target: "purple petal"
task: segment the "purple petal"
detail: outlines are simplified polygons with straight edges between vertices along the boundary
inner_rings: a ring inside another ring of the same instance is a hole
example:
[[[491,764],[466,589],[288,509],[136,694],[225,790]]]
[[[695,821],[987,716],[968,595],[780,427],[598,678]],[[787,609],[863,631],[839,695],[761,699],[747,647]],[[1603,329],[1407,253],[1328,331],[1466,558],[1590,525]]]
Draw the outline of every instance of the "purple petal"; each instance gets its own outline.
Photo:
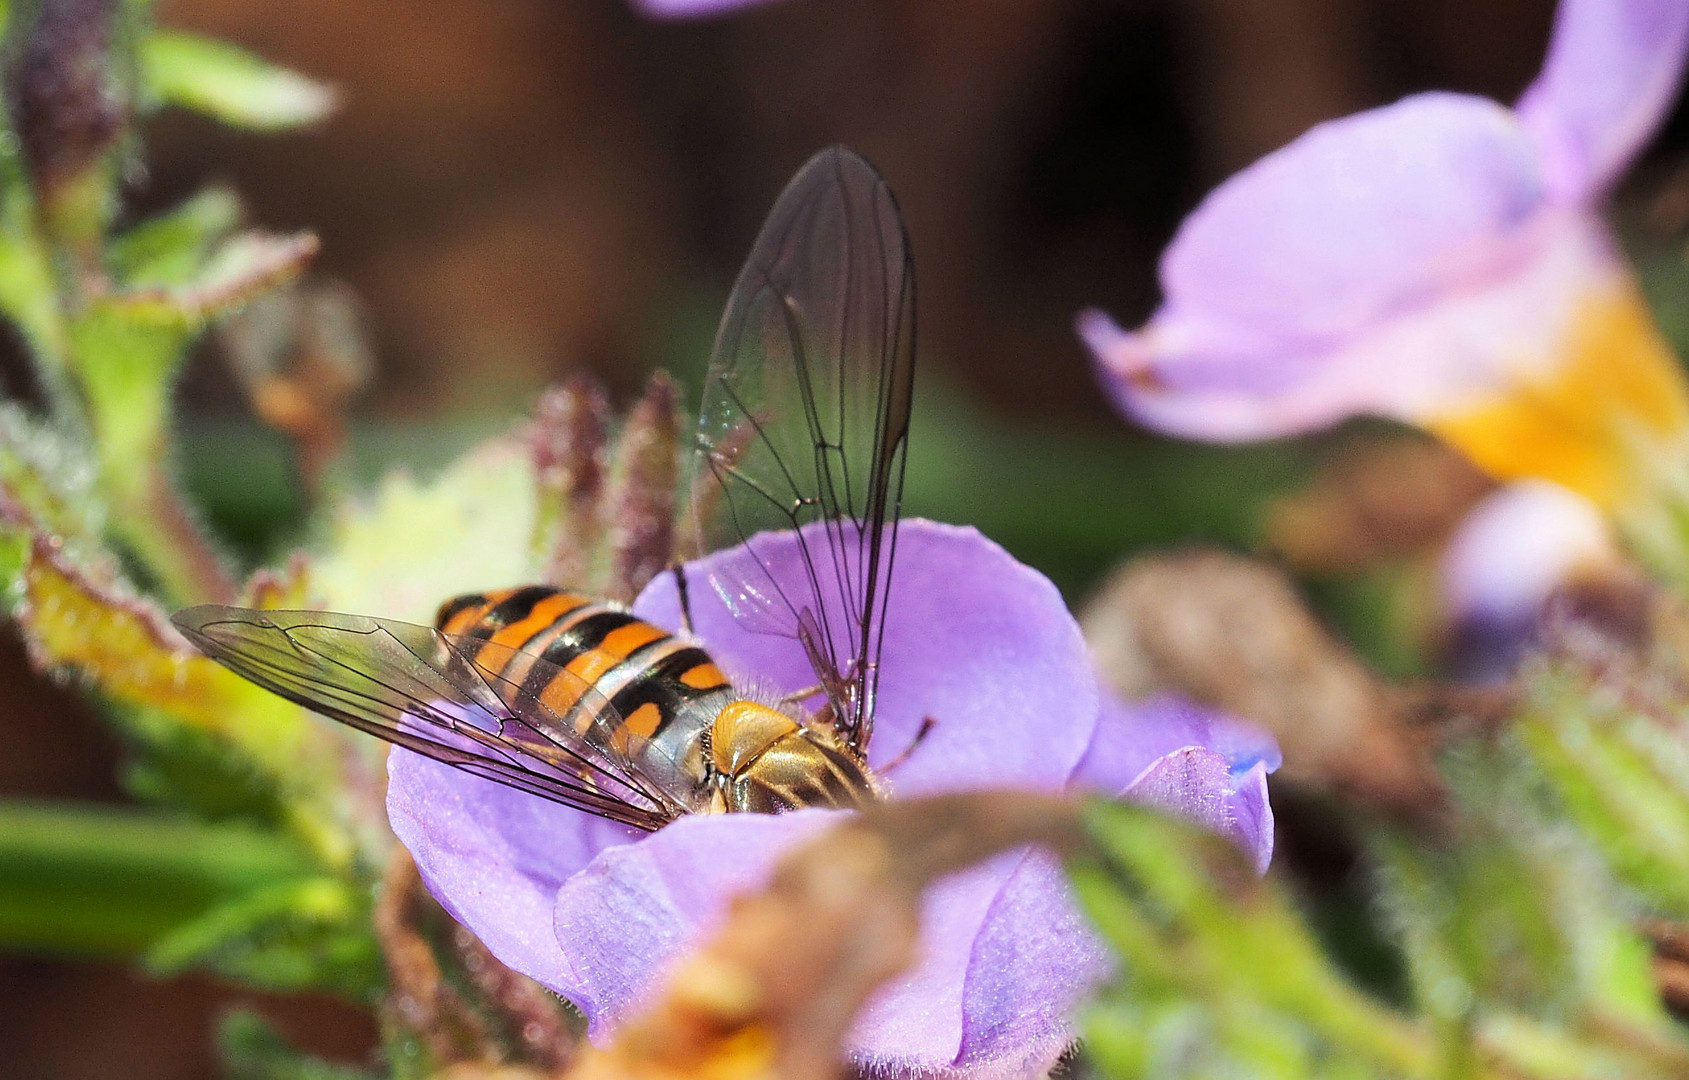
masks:
[[[1111,965],[1108,951],[1073,902],[1060,864],[1045,852],[1024,852],[1011,878],[995,899],[973,948],[965,986],[963,1044],[956,1064],[985,1075],[1009,1077],[1044,1076],[1073,1038],[1069,1021],[1075,1006],[1108,975]]]
[[[1538,140],[1547,180],[1556,198],[1570,202],[1592,200],[1610,186],[1661,123],[1678,92],[1689,35],[1689,4],[1681,0],[1561,0],[1544,69],[1516,106],[1521,122]]]
[[[758,6],[771,0],[634,0],[633,6],[647,17],[658,19],[681,19],[704,18],[731,13],[740,9]]]
[[[589,1019],[589,1034],[601,1040],[628,1011],[659,985],[661,976],[682,953],[719,922],[731,897],[765,885],[780,855],[841,817],[837,811],[807,810],[782,815],[736,814],[687,816],[634,844],[605,849],[590,865],[555,889],[540,925],[552,935],[561,956],[557,977],[545,984],[575,1003]]]
[[[883,647],[871,762],[882,765],[908,749],[926,716],[936,720],[930,734],[888,778],[897,795],[909,796],[995,785],[1060,789],[1085,750],[1096,722],[1098,697],[1087,651],[1077,626],[1053,585],[972,529],[912,519],[901,524]],[[690,590],[695,632],[737,684],[776,697],[812,686],[816,679],[801,648],[794,639],[753,632],[737,619],[713,590],[694,584]],[[789,596],[806,595],[804,564],[794,533],[765,533],[752,542]],[[632,605],[635,613],[661,626],[678,626],[680,621],[672,574],[655,579]],[[689,580],[701,583],[713,572],[747,573],[749,553],[736,547],[688,565]],[[830,610],[841,610],[836,592],[829,599]]]
[[[1257,874],[1265,874],[1271,863],[1275,841],[1275,822],[1268,791],[1267,776],[1270,770],[1265,762],[1259,762],[1240,776],[1233,773],[1232,794],[1227,798],[1234,824],[1227,835],[1252,859]]]
[[[1152,805],[1186,818],[1238,844],[1264,874],[1273,852],[1273,821],[1265,777],[1282,763],[1279,748],[1271,735],[1241,719],[1169,694],[1130,704],[1105,691],[1093,741],[1074,774],[1072,784]]]
[[[1065,1013],[1105,972],[1104,951],[1071,905],[1058,866],[1045,857],[1012,852],[943,880],[929,890],[922,906],[921,961],[914,970],[880,988],[859,1016],[849,1039],[855,1057],[875,1073],[933,1070],[958,1078],[1004,1075],[1004,1063],[1051,1062],[1069,1040]],[[683,819],[638,844],[610,849],[562,887],[556,901],[556,933],[564,958],[560,991],[588,1014],[592,1037],[602,1039],[632,1008],[655,992],[676,961],[718,925],[733,895],[765,885],[779,856],[841,817],[838,812],[811,810],[776,816],[737,814]]]
[[[1427,93],[1320,126],[1226,181],[1187,219],[1162,259],[1164,306],[1143,330],[1126,334],[1099,312],[1083,313],[1078,327],[1124,409],[1159,430],[1214,439],[1260,438],[1316,428],[1358,411],[1397,413],[1441,392],[1443,383],[1470,363],[1465,355],[1426,350],[1424,338],[1449,331],[1413,321],[1449,294],[1474,293],[1510,280],[1556,245],[1533,144],[1506,109],[1483,98]]]
[[[1167,307],[1139,333],[1125,333],[1096,311],[1081,315],[1079,331],[1095,354],[1106,386],[1123,412],[1159,431],[1218,442],[1278,437],[1316,429],[1364,413],[1424,424],[1486,402],[1520,384],[1555,372],[1574,344],[1575,320],[1591,300],[1631,288],[1604,225],[1595,216],[1555,211],[1540,216],[1513,236],[1486,239],[1494,264],[1488,274],[1460,275],[1399,295],[1377,323],[1325,343],[1299,343],[1289,331],[1263,330],[1245,342],[1241,335],[1230,353],[1197,351],[1186,314]],[[1461,260],[1451,255],[1449,268],[1458,268]]]
[[[1241,776],[1262,762],[1269,773],[1277,770],[1282,760],[1276,740],[1266,731],[1229,714],[1174,695],[1159,695],[1129,704],[1107,691],[1103,693],[1096,732],[1072,779],[1073,784],[1119,795],[1150,765],[1168,753],[1194,745],[1219,753],[1227,762],[1232,775]]]
[[[1213,832],[1224,835],[1230,831],[1231,820],[1225,797],[1229,788],[1230,767],[1221,756],[1207,749],[1193,746],[1180,749],[1163,756],[1146,769],[1123,794],[1133,801],[1178,815]]]
[[[915,968],[881,986],[860,1012],[848,1040],[853,1055],[877,1067],[872,1071],[918,1072],[953,1065],[960,1056],[966,1020],[965,995],[975,945],[996,900],[1008,884],[1020,862],[1021,854],[1010,852],[950,876],[929,887],[922,900],[920,960]],[[1027,1007],[1031,1000],[1017,996],[1017,1005]],[[1030,927],[1021,927],[1022,933],[1038,933]]]
[[[1491,239],[1510,234],[1542,208],[1544,195],[1533,146],[1507,109],[1485,98],[1434,92],[1323,124],[1227,180],[1186,219],[1161,261],[1161,277],[1168,310],[1182,316],[1193,351],[1222,354],[1266,332],[1309,346],[1337,339],[1375,322],[1403,301],[1492,263]]]
[[[1126,799],[1153,807],[1185,819],[1235,843],[1251,857],[1258,873],[1265,873],[1271,859],[1273,840],[1271,809],[1266,797],[1265,764],[1260,762],[1243,776],[1244,788],[1235,787],[1227,759],[1213,751],[1193,746],[1169,753],[1146,769],[1124,793]]]
[[[604,848],[625,844],[640,836],[638,832],[471,775],[397,747],[389,754],[388,816],[394,832],[416,860],[426,887],[460,923],[472,930],[502,962],[556,989],[564,961],[551,926],[557,889]]]

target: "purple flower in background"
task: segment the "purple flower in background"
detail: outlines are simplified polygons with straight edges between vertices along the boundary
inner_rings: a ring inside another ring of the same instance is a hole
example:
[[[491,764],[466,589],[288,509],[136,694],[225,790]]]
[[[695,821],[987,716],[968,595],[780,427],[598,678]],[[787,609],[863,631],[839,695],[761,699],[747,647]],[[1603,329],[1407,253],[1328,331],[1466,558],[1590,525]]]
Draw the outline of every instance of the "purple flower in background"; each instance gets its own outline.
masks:
[[[740,9],[770,2],[770,0],[633,0],[633,6],[645,16],[656,19],[677,19],[704,18],[729,13]]]
[[[1121,410],[1166,433],[1215,441],[1251,440],[1306,432],[1360,413],[1393,417],[1436,430],[1495,475],[1549,477],[1611,508],[1633,496],[1637,441],[1683,446],[1689,427],[1689,403],[1675,359],[1648,317],[1635,284],[1595,206],[1649,137],[1674,99],[1689,35],[1689,0],[1563,0],[1544,68],[1513,109],[1470,94],[1429,93],[1321,125],[1227,180],[1187,218],[1161,259],[1162,306],[1142,329],[1126,333],[1099,310],[1082,312],[1077,324]]]
[[[1245,725],[1169,699],[1133,707],[1102,699],[1079,629],[1052,584],[970,529],[909,520],[899,534],[895,602],[888,613],[871,759],[882,767],[909,747],[925,716],[936,719],[931,732],[887,778],[898,797],[1001,785],[1060,791],[1076,784],[1158,805],[1236,840],[1263,871],[1272,851],[1272,822],[1265,777],[1279,762],[1275,743]],[[783,852],[840,818],[841,811],[806,810],[779,816],[736,814],[686,817],[648,836],[482,781],[412,754],[396,750],[390,760],[389,817],[435,896],[503,960],[577,1004],[600,1039],[657,987],[673,960],[717,923],[731,896],[764,883]],[[878,1073],[989,1076],[1042,1075],[1071,1039],[1067,1013],[1108,970],[1105,951],[1070,901],[1060,867],[1042,852],[1008,853],[939,883],[924,900],[922,965],[882,990],[859,1018],[851,1042],[859,1062]],[[695,629],[725,669],[765,693],[793,692],[814,681],[801,649],[788,639],[749,632],[707,590],[693,589]],[[634,611],[659,625],[679,623],[671,577],[664,575],[635,602]],[[778,576],[803,573],[791,534],[768,534],[756,541]],[[716,563],[748,558],[743,548],[717,553],[690,568],[697,581]]]
[[[1616,573],[1622,564],[1620,550],[1606,519],[1594,504],[1561,486],[1542,480],[1522,480],[1491,493],[1470,512],[1447,543],[1439,563],[1439,582],[1447,620],[1453,631],[1454,655],[1450,658],[1457,673],[1468,678],[1485,680],[1507,678],[1534,638],[1544,606],[1556,589],[1581,579],[1595,580]]]

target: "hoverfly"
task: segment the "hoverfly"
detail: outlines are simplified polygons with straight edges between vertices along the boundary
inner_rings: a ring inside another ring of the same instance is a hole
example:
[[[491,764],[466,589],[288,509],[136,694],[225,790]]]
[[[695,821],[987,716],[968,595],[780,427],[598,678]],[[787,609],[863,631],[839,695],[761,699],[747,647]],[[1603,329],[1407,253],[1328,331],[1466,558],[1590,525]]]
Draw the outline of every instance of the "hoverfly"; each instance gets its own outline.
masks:
[[[898,208],[883,178],[854,152],[835,146],[811,158],[777,200],[736,282],[716,338],[697,427],[690,512],[701,553],[744,543],[746,557],[720,561],[707,583],[742,627],[792,638],[809,659],[823,704],[811,714],[795,699],[761,702],[737,691],[697,641],[646,622],[618,607],[546,585],[449,599],[432,628],[355,615],[200,606],[178,612],[173,621],[205,654],[246,678],[307,708],[472,774],[637,828],[653,831],[682,814],[859,805],[879,790],[867,756],[899,515],[913,382],[914,270]],[[756,538],[770,529],[791,531],[802,563],[801,586],[774,572]],[[679,565],[673,571],[686,612],[687,581]]]

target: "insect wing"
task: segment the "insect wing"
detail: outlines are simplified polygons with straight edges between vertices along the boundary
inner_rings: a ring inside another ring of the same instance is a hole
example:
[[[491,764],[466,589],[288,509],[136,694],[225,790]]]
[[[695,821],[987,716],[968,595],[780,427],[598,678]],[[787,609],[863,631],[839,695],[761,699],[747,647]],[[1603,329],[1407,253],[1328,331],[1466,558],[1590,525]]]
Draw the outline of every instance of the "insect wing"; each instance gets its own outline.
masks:
[[[613,715],[602,698],[591,703],[602,718],[584,736],[576,733],[541,702],[497,676],[469,652],[432,628],[387,620],[325,612],[257,610],[210,605],[178,611],[172,621],[203,653],[240,675],[300,705],[456,768],[603,817],[647,830],[659,828],[682,811],[674,799],[641,778],[625,756],[598,744],[596,737]],[[581,700],[597,692],[582,683]]]
[[[601,692],[579,677],[533,653],[472,638],[445,635],[463,655],[469,655],[493,692],[523,719],[513,733],[508,723],[505,734],[518,739],[536,755],[548,759],[569,755],[567,744],[584,741],[619,775],[638,781],[655,799],[666,802],[679,812],[694,801],[700,776],[673,755],[684,748],[671,741],[657,744],[633,731]],[[695,747],[704,733],[700,727],[691,745]]]
[[[702,401],[692,496],[701,552],[744,543],[763,530],[795,530],[803,564],[802,582],[775,573],[752,544],[749,557],[710,583],[746,629],[796,638],[810,658],[842,735],[860,752],[871,733],[873,699],[900,505],[914,371],[914,270],[901,218],[889,188],[873,168],[851,151],[836,146],[818,154],[792,180],[773,208],[732,292],[717,338]]]

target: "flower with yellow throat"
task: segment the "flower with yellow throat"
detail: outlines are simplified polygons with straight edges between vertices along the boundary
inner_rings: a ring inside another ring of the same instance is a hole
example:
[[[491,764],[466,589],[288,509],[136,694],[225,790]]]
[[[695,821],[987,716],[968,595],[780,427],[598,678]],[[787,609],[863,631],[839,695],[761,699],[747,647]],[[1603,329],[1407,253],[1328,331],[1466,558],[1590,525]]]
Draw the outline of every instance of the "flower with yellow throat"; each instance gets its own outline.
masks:
[[[1164,303],[1143,327],[1128,333],[1099,311],[1082,312],[1078,327],[1122,411],[1159,431],[1216,442],[1294,435],[1362,414],[1405,420],[1436,432],[1497,477],[1551,479],[1595,501],[1625,525],[1646,555],[1689,566],[1689,542],[1658,507],[1683,498],[1689,473],[1689,390],[1677,358],[1662,338],[1598,208],[1609,187],[1647,140],[1675,99],[1689,35],[1689,0],[1563,0],[1544,69],[1513,108],[1471,94],[1429,93],[1319,126],[1221,184],[1186,220],[1161,260]]]

